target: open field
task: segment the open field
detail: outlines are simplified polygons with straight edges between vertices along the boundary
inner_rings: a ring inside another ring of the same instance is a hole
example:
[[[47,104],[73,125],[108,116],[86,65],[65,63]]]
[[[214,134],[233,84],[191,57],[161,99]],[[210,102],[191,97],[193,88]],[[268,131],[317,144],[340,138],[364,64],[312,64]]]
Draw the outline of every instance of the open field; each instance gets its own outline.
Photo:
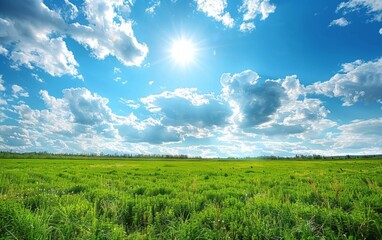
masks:
[[[156,161],[128,160],[42,160],[0,159],[0,239],[264,239],[382,239],[382,160],[292,161],[257,161],[167,160]]]

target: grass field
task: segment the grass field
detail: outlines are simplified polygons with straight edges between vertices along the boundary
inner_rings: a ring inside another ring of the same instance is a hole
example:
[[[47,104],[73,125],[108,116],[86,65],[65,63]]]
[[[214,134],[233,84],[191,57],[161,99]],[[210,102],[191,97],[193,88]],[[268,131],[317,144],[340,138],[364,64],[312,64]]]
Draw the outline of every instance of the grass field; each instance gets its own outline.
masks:
[[[2,159],[0,173],[0,239],[203,239],[382,239],[382,160],[294,161],[214,161],[210,160],[198,161],[170,160],[166,161],[118,160],[12,160]]]

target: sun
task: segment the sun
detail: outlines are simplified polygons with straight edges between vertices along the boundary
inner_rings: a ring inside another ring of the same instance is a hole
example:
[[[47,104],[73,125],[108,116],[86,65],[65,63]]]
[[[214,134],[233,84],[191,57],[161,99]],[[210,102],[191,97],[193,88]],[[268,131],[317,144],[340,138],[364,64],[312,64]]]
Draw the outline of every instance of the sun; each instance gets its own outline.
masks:
[[[189,39],[185,39],[181,38],[183,39],[178,39],[173,41],[171,47],[170,51],[171,57],[175,63],[182,65],[187,65],[191,63],[195,60],[195,55],[196,51],[195,44]]]

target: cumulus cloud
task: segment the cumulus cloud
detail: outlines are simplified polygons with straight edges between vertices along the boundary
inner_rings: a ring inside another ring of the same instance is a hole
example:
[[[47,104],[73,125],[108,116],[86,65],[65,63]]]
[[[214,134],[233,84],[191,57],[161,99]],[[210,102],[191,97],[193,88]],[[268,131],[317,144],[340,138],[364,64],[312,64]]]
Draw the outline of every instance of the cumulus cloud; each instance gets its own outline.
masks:
[[[230,105],[234,113],[231,119],[233,129],[228,129],[228,131],[236,131],[235,126],[247,133],[252,133],[269,136],[280,135],[295,135],[301,138],[305,138],[308,136],[318,135],[325,129],[335,126],[335,123],[327,119],[328,111],[323,105],[322,100],[306,97],[306,88],[301,84],[296,76],[288,76],[284,79],[272,80],[261,80],[257,73],[247,69],[246,71],[232,75],[230,74],[223,74],[221,78],[222,90],[222,96]]]
[[[350,24],[350,23],[346,18],[342,17],[337,19],[336,19],[332,21],[329,25],[329,27],[335,26],[344,27]]]
[[[359,120],[355,120],[347,124],[343,125],[338,128],[341,132],[338,136],[334,138],[334,143],[333,147],[337,149],[342,149],[355,150],[353,149],[361,150],[366,154],[374,154],[382,151],[382,118],[377,119]]]
[[[174,92],[166,91],[158,95],[152,95],[141,99],[141,102],[145,105],[146,109],[153,113],[157,113],[163,118],[162,121],[164,125],[179,126],[190,125],[202,128],[216,126],[222,126],[226,124],[229,116],[231,115],[231,110],[226,104],[212,95],[202,95],[197,93],[197,89],[190,88],[192,89],[176,89]]]
[[[74,122],[77,123],[89,125],[93,125],[103,123],[112,122],[114,119],[114,115],[111,110],[107,105],[109,100],[100,96],[97,94],[93,94],[88,90],[84,88],[77,88],[75,89],[67,89],[63,90],[64,97],[64,101],[68,102],[69,111],[73,114],[74,118]]]
[[[281,105],[281,98],[283,94],[285,94],[281,86],[277,82],[272,80],[260,81],[259,75],[251,70],[248,70],[231,76],[230,74],[223,74],[221,78],[222,90],[224,99],[230,104],[234,112],[234,120],[241,128],[250,128],[259,125],[268,121],[271,119],[271,115],[274,114]]]
[[[195,0],[197,4],[197,9],[202,12],[204,13],[208,16],[213,18],[217,21],[222,22],[224,26],[231,28],[234,26],[234,20],[231,16],[229,12],[226,12],[227,5],[227,1],[225,0]]]
[[[66,26],[64,21],[58,13],[51,10],[40,0],[30,0],[24,1],[17,0],[13,1],[2,1],[0,4],[0,43],[3,47],[7,47],[8,51],[7,57],[12,61],[13,67],[17,68],[24,66],[30,69],[37,67],[42,69],[53,76],[61,76],[66,74],[78,77],[80,76],[77,69],[78,65],[72,52],[68,50],[67,46],[62,36],[62,31]]]
[[[318,82],[308,87],[310,92],[321,94],[332,97],[338,97],[342,99],[344,106],[350,106],[360,101],[368,103],[376,101],[381,102],[382,100],[382,58],[376,59],[378,60],[366,62],[359,60],[349,63],[343,64],[341,71],[333,76],[330,80],[323,82]]]
[[[127,66],[140,66],[148,52],[148,47],[144,44],[138,42],[134,34],[132,27],[133,21],[123,18],[130,10],[129,6],[124,3],[124,1],[114,0],[113,1],[99,0],[94,1],[86,0],[84,4],[84,12],[89,25],[82,25],[77,22],[71,25],[69,32],[74,39],[91,50],[93,55],[99,59],[103,59],[108,56],[114,56],[122,63]],[[118,14],[121,12],[125,14]]]
[[[240,26],[240,31],[245,32],[249,32],[253,30],[254,28],[255,30],[255,24],[252,22],[243,22]]]
[[[272,5],[269,0],[262,0],[264,1],[258,0],[244,0],[242,5],[239,9],[239,11],[244,12],[243,19],[243,21],[250,21],[254,19],[259,15],[261,15],[261,20],[263,20],[267,19],[270,14],[275,12],[276,7],[273,3]]]
[[[379,34],[381,34],[382,36],[382,28],[379,29]]]
[[[10,149],[8,148],[9,146],[16,147],[25,148],[32,145],[32,141],[31,143],[29,132],[24,129],[18,127],[1,125],[0,128],[0,148],[5,149]]]
[[[77,18],[79,11],[76,5],[75,5],[68,0],[64,0],[65,4],[65,6],[61,9],[61,13],[65,19],[70,20],[75,20],[73,19]]]
[[[382,4],[380,0],[348,0],[350,1],[340,3],[337,8],[337,12],[342,11],[346,14],[347,12],[351,12],[360,10],[361,9],[365,9],[368,15],[371,16],[371,20],[374,21],[378,21],[378,22],[382,21]]]
[[[243,13],[243,22],[240,26],[240,30],[242,31],[246,31],[254,29],[255,25],[254,26],[253,20],[259,15],[261,15],[261,20],[264,20],[268,18],[270,14],[275,12],[276,8],[277,7],[268,0],[244,0],[243,3],[239,9],[239,11]]]
[[[108,56],[114,56],[122,63],[127,66],[140,66],[148,52],[147,46],[138,42],[132,28],[133,22],[125,17],[130,13],[130,7],[127,2],[118,0],[108,1],[104,0],[90,1],[85,1],[83,9],[88,25],[84,25],[78,22],[73,22],[79,13],[79,8],[68,0],[64,0],[64,7],[58,11],[51,10],[41,0],[13,1],[1,1],[0,6],[0,53],[10,59],[13,67],[17,69],[22,66],[31,69],[40,68],[52,76],[59,77],[66,75],[71,75],[82,80],[83,78],[77,69],[79,65],[76,60],[72,51],[68,49],[65,38],[70,37],[86,47],[97,59],[103,59]]]
[[[29,93],[24,90],[21,86],[17,85],[12,85],[12,91],[13,95],[12,96],[16,98],[23,97],[29,97]]]
[[[39,109],[34,109],[24,103],[12,106],[12,112],[18,115],[17,121],[18,125],[12,126],[2,126],[0,129],[0,149],[13,149],[20,150],[27,149],[35,151],[56,150],[74,152],[97,152],[106,150],[114,152],[131,151],[125,147],[132,143],[143,143],[158,144],[170,142],[180,142],[183,138],[177,129],[162,124],[160,120],[151,118],[140,120],[133,114],[126,116],[114,114],[108,105],[108,99],[103,97],[84,88],[70,88],[63,90],[63,95],[60,99],[52,96],[45,90],[40,90],[40,95],[45,105],[45,108]],[[13,87],[19,96],[22,91],[18,87]],[[137,149],[136,153],[142,152]]]

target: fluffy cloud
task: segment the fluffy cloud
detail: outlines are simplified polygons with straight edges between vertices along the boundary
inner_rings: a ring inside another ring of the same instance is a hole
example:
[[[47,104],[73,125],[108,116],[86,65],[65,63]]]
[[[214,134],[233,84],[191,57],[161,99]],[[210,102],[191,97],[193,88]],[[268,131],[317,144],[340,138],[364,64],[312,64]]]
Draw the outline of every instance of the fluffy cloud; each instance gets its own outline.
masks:
[[[327,119],[328,112],[325,108],[320,100],[306,97],[306,90],[304,86],[300,84],[297,76],[289,76],[284,79],[272,80],[261,80],[259,75],[251,70],[249,70],[232,75],[228,74],[222,74],[221,81],[223,87],[222,91],[222,95],[232,108],[234,113],[231,119],[234,129],[236,125],[238,130],[232,129],[228,129],[229,132],[243,130],[244,132],[270,136],[279,135],[294,135],[301,138],[305,138],[320,134],[326,129],[335,126],[335,123]]]
[[[223,74],[221,78],[222,90],[224,99],[230,104],[234,112],[234,120],[241,128],[250,128],[261,124],[267,122],[271,119],[271,115],[274,114],[281,105],[281,98],[284,93],[283,89],[277,82],[272,80],[260,81],[259,75],[252,71],[248,70],[231,76],[230,74]]]
[[[342,11],[346,14],[348,12],[357,11],[362,8],[366,10],[369,16],[370,15],[371,16],[371,20],[376,21],[382,21],[382,4],[380,0],[350,0],[346,2],[341,2],[337,8],[337,11]]]
[[[267,19],[270,14],[275,12],[276,7],[273,3],[272,5],[269,0],[244,0],[243,3],[239,9],[240,12],[243,12],[243,22],[240,27],[240,31],[250,30],[254,29],[255,25],[254,26],[253,20],[259,15],[261,15],[261,20],[263,20]]]
[[[222,22],[224,26],[232,28],[234,25],[234,20],[231,16],[229,12],[226,12],[227,5],[227,1],[225,0],[195,0],[197,4],[197,9],[202,12],[213,18],[217,21],[218,21]]]
[[[249,32],[253,30],[254,28],[255,30],[255,24],[252,22],[243,22],[240,26],[240,31],[245,32]]]
[[[10,146],[15,147],[18,149],[26,148],[32,145],[28,131],[25,130],[21,128],[13,126],[6,126],[2,125],[1,127],[0,125],[0,148],[5,149],[9,149],[8,147]]]
[[[337,26],[344,27],[350,24],[350,23],[346,18],[342,17],[341,18],[333,20],[329,25],[329,27],[333,26]]]
[[[12,85],[12,91],[13,95],[12,96],[16,98],[23,97],[29,97],[29,93],[24,90],[21,86],[17,85]]]
[[[150,112],[157,113],[163,118],[162,120],[163,124],[173,126],[178,126],[191,125],[197,127],[203,128],[215,126],[222,126],[226,124],[229,116],[231,115],[231,110],[227,105],[212,95],[202,95],[197,93],[197,89],[177,89],[172,92],[167,91],[157,95],[152,95],[140,100]]]
[[[0,133],[4,133],[0,139],[0,149],[8,149],[23,150],[27,149],[35,151],[38,150],[45,151],[49,148],[72,152],[97,152],[105,150],[116,152],[124,151],[129,152],[126,146],[130,146],[130,143],[144,143],[159,144],[169,142],[177,142],[183,139],[179,132],[174,128],[163,125],[160,121],[151,118],[140,120],[132,114],[128,116],[122,116],[114,114],[108,105],[108,99],[91,92],[87,89],[83,88],[72,88],[63,90],[63,98],[57,98],[52,96],[45,90],[40,91],[41,98],[45,104],[45,108],[41,109],[33,109],[25,103],[12,106],[12,111],[18,115],[17,122],[18,126],[1,126]],[[17,93],[20,94],[19,88],[15,87]],[[25,136],[26,140],[22,140]]]
[[[344,106],[349,106],[354,104],[359,101],[371,102],[375,101],[382,102],[382,57],[374,61],[364,62],[360,60],[350,63],[343,64],[341,71],[333,76],[329,81],[316,83],[309,87],[309,91],[318,94],[323,94],[332,97],[338,97],[342,99]]]
[[[107,105],[108,99],[102,97],[96,94],[93,94],[88,90],[84,88],[78,88],[76,89],[67,89],[63,90],[64,97],[64,101],[68,102],[69,111],[73,114],[74,118],[74,122],[87,125],[92,125],[110,122],[114,121],[114,115],[111,110]]]
[[[264,1],[258,0],[244,0],[242,5],[239,10],[244,13],[243,17],[243,21],[250,21],[254,19],[259,15],[261,15],[261,20],[265,20],[270,14],[275,12],[276,7],[273,3],[272,5],[269,0],[262,0]]]
[[[379,119],[355,120],[348,124],[340,126],[339,129],[341,132],[338,137],[334,138],[334,143],[333,147],[337,149],[344,149],[348,151],[352,151],[355,149],[359,152],[366,154],[374,154],[382,151],[382,120],[380,117]]]
[[[223,74],[221,78],[222,90],[220,94],[201,94],[195,89],[177,89],[173,91],[167,91],[141,99],[141,105],[148,111],[139,113],[140,119],[132,113],[126,116],[118,115],[111,110],[108,99],[83,88],[64,89],[61,97],[54,97],[44,90],[40,90],[40,96],[46,107],[34,109],[22,102],[6,108],[12,108],[12,114],[18,114],[17,125],[4,125],[0,127],[0,149],[27,151],[100,152],[118,152],[180,154],[201,155],[205,157],[232,156],[311,154],[336,154],[350,152],[374,153],[371,150],[380,151],[381,119],[359,120],[340,126],[328,119],[329,112],[320,99],[310,97],[315,85],[304,87],[295,75],[275,80],[263,79],[255,72],[249,70],[234,74]],[[381,60],[366,63],[360,61],[343,65],[342,74],[348,74],[361,66],[377,63]],[[130,105],[137,102],[124,99]],[[11,87],[20,94],[19,88]],[[8,122],[1,119],[5,117],[0,115],[0,121]],[[329,153],[325,148],[332,149]]]
[[[12,62],[15,68],[22,66],[32,69],[36,67],[43,69],[52,76],[60,76],[67,74],[80,77],[77,70],[78,63],[76,61],[72,52],[68,50],[65,42],[59,32],[65,27],[65,23],[59,14],[49,9],[40,0],[34,0],[22,1],[16,0],[14,1],[2,1],[0,4],[0,44],[8,48],[9,52],[7,55]]]
[[[76,5],[75,5],[68,0],[64,0],[65,4],[65,5],[60,11],[62,16],[67,20],[75,20],[73,19],[77,18],[79,11]]]
[[[95,57],[102,59],[110,55],[115,57],[126,66],[140,66],[148,52],[148,47],[144,44],[138,42],[134,34],[132,27],[133,22],[124,18],[130,11],[130,7],[124,1],[114,0],[113,1],[99,0],[93,1],[87,0],[84,4],[84,12],[89,25],[82,25],[79,23],[75,23],[70,26],[70,34],[74,39],[91,50]]]
[[[71,75],[82,80],[83,78],[78,71],[78,64],[73,53],[67,47],[65,38],[69,36],[88,48],[97,59],[103,59],[107,56],[114,56],[126,66],[139,66],[147,54],[148,50],[147,46],[138,42],[132,29],[132,21],[124,18],[131,11],[127,2],[118,0],[110,1],[101,0],[93,1],[85,1],[83,8],[88,25],[82,25],[77,22],[70,24],[65,21],[73,21],[79,13],[78,8],[69,1],[65,0],[64,7],[58,11],[51,10],[41,0],[13,1],[1,1],[0,6],[0,53],[11,59],[13,68],[26,67],[30,69],[40,68],[52,76],[60,77],[64,75]]]

